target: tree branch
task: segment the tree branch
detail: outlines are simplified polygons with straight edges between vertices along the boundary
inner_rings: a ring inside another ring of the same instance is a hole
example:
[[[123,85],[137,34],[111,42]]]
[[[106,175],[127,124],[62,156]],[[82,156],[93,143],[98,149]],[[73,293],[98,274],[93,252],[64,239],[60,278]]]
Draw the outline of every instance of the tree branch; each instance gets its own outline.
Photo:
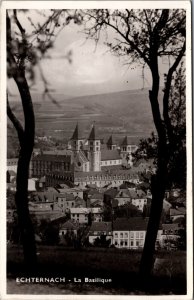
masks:
[[[17,10],[15,9],[13,10],[14,16],[14,17],[16,24],[20,31],[22,35],[23,38],[25,34],[25,30],[22,26],[17,17]]]
[[[163,116],[167,129],[169,141],[172,142],[172,134],[173,136],[171,122],[169,115],[169,98],[171,85],[173,73],[175,72],[181,60],[184,55],[186,47],[186,43],[185,41],[182,48],[170,69],[169,70],[167,75],[165,89],[163,99]]]
[[[128,36],[123,34],[117,27],[110,23],[106,21],[104,21],[104,25],[105,23],[106,25],[111,27],[125,39],[130,45],[133,49],[137,51],[141,58],[145,60],[144,61],[148,64],[149,67],[150,63],[148,59],[144,54],[133,41],[130,40]]]
[[[10,65],[11,73],[11,75],[15,82],[18,88],[21,98],[22,105],[24,114],[24,130],[22,127],[24,138],[26,138],[27,137],[29,142],[27,146],[30,147],[28,148],[33,147],[34,143],[35,122],[34,115],[33,106],[31,97],[28,84],[25,75],[25,70],[22,66],[18,66],[12,53],[11,38],[11,24],[10,19],[8,13],[7,14],[6,18],[7,24],[7,59]],[[14,117],[13,113],[10,109],[10,107],[8,104],[8,112],[10,116],[15,123],[18,129],[19,129],[20,137],[19,137],[22,142],[21,127],[16,121]]]

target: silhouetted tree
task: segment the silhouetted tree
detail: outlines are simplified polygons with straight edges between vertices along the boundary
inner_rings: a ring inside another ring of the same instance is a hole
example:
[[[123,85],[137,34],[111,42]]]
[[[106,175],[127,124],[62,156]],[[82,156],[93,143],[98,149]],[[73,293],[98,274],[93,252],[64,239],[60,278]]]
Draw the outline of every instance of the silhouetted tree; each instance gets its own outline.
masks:
[[[171,121],[173,133],[173,143],[167,143],[167,149],[169,157],[168,167],[167,182],[167,187],[169,190],[172,186],[175,187],[185,189],[186,187],[186,96],[185,92],[186,88],[185,69],[181,63],[180,68],[176,71],[170,93],[169,104],[169,114],[171,118]],[[137,150],[133,155],[135,161],[144,158],[145,160],[154,159],[154,164],[157,165],[158,154],[158,140],[155,134],[153,132],[150,137],[146,139],[142,139]]]
[[[151,273],[153,267],[153,263],[156,239],[162,211],[163,201],[167,180],[169,159],[168,144],[174,144],[173,121],[169,112],[170,104],[170,95],[174,73],[184,57],[186,45],[186,12],[182,9],[174,9],[170,10],[166,9],[127,10],[118,10],[98,9],[96,10],[88,10],[84,12],[85,18],[85,31],[89,38],[93,38],[97,44],[102,34],[106,30],[107,40],[107,45],[114,54],[125,58],[127,64],[142,64],[144,70],[145,65],[151,71],[152,85],[149,91],[149,98],[151,106],[153,119],[155,126],[158,140],[157,153],[157,172],[152,177],[151,183],[152,201],[149,220],[145,242],[141,261],[140,270],[141,277],[147,279]],[[159,90],[161,82],[160,61],[163,57],[169,58],[169,66],[165,78],[165,85],[163,91],[163,112],[159,103]],[[108,39],[109,34],[112,29],[115,34],[115,38]]]
[[[39,63],[40,59],[43,58],[48,49],[52,48],[56,36],[60,31],[59,26],[60,28],[59,21],[60,17],[63,17],[62,27],[65,27],[75,17],[73,12],[73,16],[67,15],[67,10],[48,10],[45,16],[45,20],[42,25],[38,23],[34,24],[33,20],[29,17],[29,21],[33,29],[31,33],[28,33],[20,21],[18,16],[18,12],[22,13],[26,13],[26,11],[16,10],[8,10],[6,15],[7,29],[7,69],[8,77],[13,79],[17,86],[19,93],[23,109],[23,125],[14,113],[9,103],[9,95],[7,92],[7,115],[14,126],[17,132],[20,147],[17,172],[16,191],[15,199],[18,217],[18,222],[21,234],[21,239],[23,247],[24,259],[26,265],[30,268],[34,268],[36,264],[36,248],[34,231],[29,212],[28,203],[28,181],[30,161],[34,145],[35,129],[35,119],[33,105],[28,80],[33,84],[35,77],[34,68],[35,64],[39,66],[41,78],[44,85],[44,95],[46,95],[55,103],[57,102],[53,99],[50,93],[50,88]]]

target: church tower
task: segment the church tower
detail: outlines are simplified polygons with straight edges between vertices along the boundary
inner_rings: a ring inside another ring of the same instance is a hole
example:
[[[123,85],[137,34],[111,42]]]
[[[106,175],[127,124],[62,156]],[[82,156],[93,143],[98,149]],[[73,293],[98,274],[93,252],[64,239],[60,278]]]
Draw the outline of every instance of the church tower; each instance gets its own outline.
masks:
[[[95,127],[93,124],[88,140],[88,145],[89,147],[88,156],[90,163],[90,171],[101,171],[101,154],[100,143],[100,139],[96,137]]]
[[[129,140],[127,136],[126,135],[121,144],[121,155],[123,164],[126,164],[132,166],[133,164],[133,158],[132,153],[136,151],[137,150],[137,146],[136,145],[132,145]]]
[[[111,135],[108,140],[107,142],[107,146],[108,150],[115,150],[116,148],[116,144],[114,140],[112,135]]]
[[[79,129],[78,122],[75,128],[74,132],[70,141],[71,141],[71,149],[74,151],[78,152],[82,149],[83,145],[83,139],[82,141]]]

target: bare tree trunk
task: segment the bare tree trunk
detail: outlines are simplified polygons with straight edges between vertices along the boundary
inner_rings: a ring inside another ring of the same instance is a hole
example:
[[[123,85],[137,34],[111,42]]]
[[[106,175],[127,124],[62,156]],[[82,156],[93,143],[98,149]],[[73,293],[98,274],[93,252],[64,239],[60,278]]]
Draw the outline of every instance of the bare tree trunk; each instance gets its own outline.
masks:
[[[27,81],[26,80],[24,72],[18,72],[20,74],[14,75],[14,79],[18,87],[20,94],[22,102],[24,114],[24,125],[25,123],[23,134],[20,140],[20,145],[21,147],[19,155],[18,167],[17,172],[17,190],[15,199],[17,208],[19,225],[20,227],[22,243],[23,247],[24,261],[28,268],[33,269],[35,268],[37,258],[36,257],[36,247],[34,231],[29,212],[28,201],[28,185],[29,169],[31,157],[34,145],[35,125],[35,120],[32,101]]]
[[[151,274],[153,269],[155,249],[155,244],[160,223],[161,216],[162,214],[164,194],[165,194],[165,190],[167,171],[167,164],[165,156],[165,151],[166,147],[165,143],[161,143],[159,151],[160,153],[158,159],[158,166],[157,173],[152,176],[151,188],[152,198],[150,213],[145,242],[141,260],[140,269],[140,277],[146,285],[147,280],[149,280]]]
[[[28,84],[25,75],[24,70],[16,67],[16,71],[13,75],[13,79],[14,79],[17,85],[20,95],[22,103],[24,116],[24,129],[23,127],[18,119],[16,118],[9,105],[8,98],[7,101],[7,112],[8,116],[14,125],[17,132],[20,144],[20,148],[18,164],[17,173],[16,188],[16,192],[15,199],[18,217],[18,221],[21,237],[21,241],[23,246],[24,262],[26,266],[28,271],[34,270],[36,266],[37,259],[36,254],[36,248],[35,237],[32,223],[29,211],[28,202],[28,185],[29,169],[31,157],[34,145],[35,125],[35,120],[33,106]]]
[[[141,260],[140,267],[140,277],[145,285],[150,276],[153,268],[154,259],[155,247],[156,240],[160,222],[163,206],[163,200],[165,192],[167,172],[167,149],[166,130],[165,125],[161,117],[158,99],[159,85],[159,77],[157,57],[153,52],[152,57],[153,61],[151,67],[153,82],[151,91],[149,91],[149,97],[151,105],[154,122],[158,135],[158,149],[157,172],[152,176],[151,191],[152,195],[152,199],[149,219],[145,241],[144,247]]]
[[[29,212],[28,203],[28,188],[27,190],[28,182],[29,159],[28,149],[24,146],[20,151],[18,164],[17,175],[17,189],[15,197],[16,204],[18,217],[18,221],[21,235],[21,240],[23,248],[24,262],[29,271],[33,270],[36,266],[36,246],[34,232]]]

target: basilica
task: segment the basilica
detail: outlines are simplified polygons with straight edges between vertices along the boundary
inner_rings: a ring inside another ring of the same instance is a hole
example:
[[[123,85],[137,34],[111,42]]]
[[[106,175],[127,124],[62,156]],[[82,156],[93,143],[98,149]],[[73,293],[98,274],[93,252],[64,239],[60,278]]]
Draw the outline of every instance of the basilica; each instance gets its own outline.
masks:
[[[129,170],[132,165],[132,153],[137,149],[137,145],[131,145],[128,140],[127,135],[119,146],[116,144],[112,135],[109,138],[105,145],[101,140],[99,136],[97,135],[95,125],[93,125],[88,137],[83,137],[80,132],[78,123],[73,133],[73,134],[68,143],[68,149],[60,152],[47,151],[33,157],[31,165],[31,170],[32,176],[37,177],[46,176],[48,185],[56,183],[63,183],[68,181],[72,182],[76,185],[84,187],[89,184],[94,184],[98,186],[103,186],[114,182],[116,186],[127,180],[132,179]]]

